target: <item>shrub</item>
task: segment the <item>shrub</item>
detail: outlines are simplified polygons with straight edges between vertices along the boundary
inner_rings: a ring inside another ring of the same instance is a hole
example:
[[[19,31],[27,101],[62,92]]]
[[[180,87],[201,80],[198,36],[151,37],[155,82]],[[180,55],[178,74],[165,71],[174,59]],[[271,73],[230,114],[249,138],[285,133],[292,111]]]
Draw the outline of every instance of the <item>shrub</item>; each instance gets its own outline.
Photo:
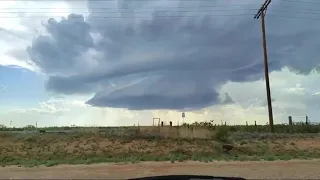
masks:
[[[45,130],[39,130],[39,133],[42,134],[46,132]]]
[[[227,126],[220,126],[214,131],[216,131],[213,137],[214,140],[222,142],[227,142],[229,139],[229,132]]]

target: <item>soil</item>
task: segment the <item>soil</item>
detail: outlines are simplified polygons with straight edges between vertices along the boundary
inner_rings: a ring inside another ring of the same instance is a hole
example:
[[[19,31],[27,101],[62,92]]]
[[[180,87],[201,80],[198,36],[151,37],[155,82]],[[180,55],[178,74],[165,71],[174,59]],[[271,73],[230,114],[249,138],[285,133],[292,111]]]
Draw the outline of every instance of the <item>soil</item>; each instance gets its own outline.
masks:
[[[252,179],[320,179],[320,174],[319,170],[320,164],[320,160],[294,161],[250,162],[214,162],[210,163],[192,162],[191,161],[178,163],[162,162],[147,162],[135,164],[105,164],[83,165],[60,165],[52,167],[42,167],[44,166],[30,168],[11,166],[0,168],[0,179],[7,179],[12,178],[15,179],[54,179],[93,179],[97,178],[112,179],[119,179],[140,177],[147,176],[182,174],[212,175],[215,176],[234,176]]]

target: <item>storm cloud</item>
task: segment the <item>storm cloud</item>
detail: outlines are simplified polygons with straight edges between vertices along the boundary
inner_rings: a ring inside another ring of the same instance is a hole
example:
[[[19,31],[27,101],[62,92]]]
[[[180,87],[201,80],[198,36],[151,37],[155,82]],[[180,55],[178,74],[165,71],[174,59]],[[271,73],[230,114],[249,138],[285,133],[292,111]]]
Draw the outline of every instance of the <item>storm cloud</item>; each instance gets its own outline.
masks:
[[[61,20],[50,18],[44,25],[49,35],[38,36],[26,50],[34,64],[50,77],[46,85],[48,91],[66,94],[91,93],[96,93],[87,103],[94,106],[125,108],[138,110],[147,109],[200,109],[211,105],[229,102],[233,102],[229,95],[224,102],[220,97],[219,91],[222,85],[228,82],[245,82],[263,79],[263,63],[262,56],[260,20],[254,20],[252,15],[260,5],[256,0],[242,2],[242,6],[233,6],[225,1],[122,1],[88,1],[88,6],[90,13],[87,19],[81,14],[72,14]],[[286,5],[279,1],[273,1],[269,10],[267,24],[269,61],[270,71],[278,71],[286,67],[298,73],[308,74],[318,66],[318,57],[315,53],[318,43],[315,39],[319,37],[318,31],[320,26],[304,21],[299,22],[295,19],[286,19],[278,18],[284,13],[277,11],[277,6]],[[224,12],[210,12],[210,6],[216,6],[225,7],[231,11]],[[209,7],[196,10],[192,7],[204,7]],[[133,13],[138,11],[144,11],[144,13]],[[293,9],[298,6],[290,5]],[[178,7],[185,11],[178,11]]]

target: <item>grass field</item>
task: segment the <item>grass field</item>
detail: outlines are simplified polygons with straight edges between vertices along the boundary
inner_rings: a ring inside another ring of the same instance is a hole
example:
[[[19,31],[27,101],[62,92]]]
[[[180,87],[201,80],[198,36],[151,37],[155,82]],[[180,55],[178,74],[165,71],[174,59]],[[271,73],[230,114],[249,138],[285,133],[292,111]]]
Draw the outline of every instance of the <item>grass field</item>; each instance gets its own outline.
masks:
[[[0,124],[0,131],[16,131],[41,130],[48,131],[52,130],[57,131],[61,130],[92,131],[90,130],[96,131],[113,132],[114,129],[121,130],[119,131],[125,130],[126,132],[130,129],[134,129],[137,128],[133,126],[125,127],[79,127],[75,126],[69,127],[71,126],[53,127],[41,127],[37,128],[33,125],[29,125],[25,127],[20,127],[18,128],[14,127],[10,128]],[[320,133],[320,123],[312,123],[307,124],[303,122],[296,122],[290,126],[287,124],[275,124],[274,127],[276,133]],[[265,133],[269,132],[269,125],[226,125],[228,131],[233,132],[252,132]],[[197,131],[204,128],[207,129],[214,129],[224,125],[216,125],[211,122],[196,122],[191,124],[184,124],[178,127],[182,129],[188,126],[188,129],[197,129]],[[145,126],[143,127],[149,129],[151,128],[154,132],[154,128],[159,126]]]
[[[215,160],[249,160],[253,161],[266,160],[278,160],[320,158],[320,136],[317,132],[319,125],[311,125],[297,124],[291,127],[280,125],[275,129],[279,131],[281,126],[282,133],[269,134],[267,126],[224,126],[202,125],[204,124],[175,127],[157,127],[159,126],[148,127],[74,127],[75,131],[71,133],[45,133],[45,130],[50,130],[50,128],[42,129],[42,133],[28,134],[18,134],[7,132],[0,132],[0,163],[2,166],[11,165],[34,166],[41,165],[51,166],[59,164],[87,164],[103,162],[114,162],[135,163],[141,161],[169,161],[173,162],[178,161],[193,160],[207,162]],[[232,149],[227,153],[224,148],[226,144],[231,145]],[[65,126],[59,129],[65,129]]]

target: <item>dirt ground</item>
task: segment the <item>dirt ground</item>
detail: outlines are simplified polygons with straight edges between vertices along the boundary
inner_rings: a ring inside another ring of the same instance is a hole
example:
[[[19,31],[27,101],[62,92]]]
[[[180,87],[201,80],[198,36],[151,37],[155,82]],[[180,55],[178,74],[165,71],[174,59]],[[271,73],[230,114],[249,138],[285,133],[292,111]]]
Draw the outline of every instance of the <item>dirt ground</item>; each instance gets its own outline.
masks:
[[[320,160],[296,161],[283,161],[261,162],[214,162],[210,163],[192,162],[171,163],[169,162],[147,162],[135,164],[105,164],[83,165],[60,165],[52,167],[37,167],[29,168],[8,166],[0,168],[0,178],[3,179],[11,178],[16,179],[39,179],[43,178],[48,179],[71,179],[91,179],[95,178],[114,179],[120,179],[147,176],[162,175],[185,174],[210,175],[219,176],[234,176],[253,179],[253,178],[264,179],[320,179],[320,174],[319,170],[320,164]]]

